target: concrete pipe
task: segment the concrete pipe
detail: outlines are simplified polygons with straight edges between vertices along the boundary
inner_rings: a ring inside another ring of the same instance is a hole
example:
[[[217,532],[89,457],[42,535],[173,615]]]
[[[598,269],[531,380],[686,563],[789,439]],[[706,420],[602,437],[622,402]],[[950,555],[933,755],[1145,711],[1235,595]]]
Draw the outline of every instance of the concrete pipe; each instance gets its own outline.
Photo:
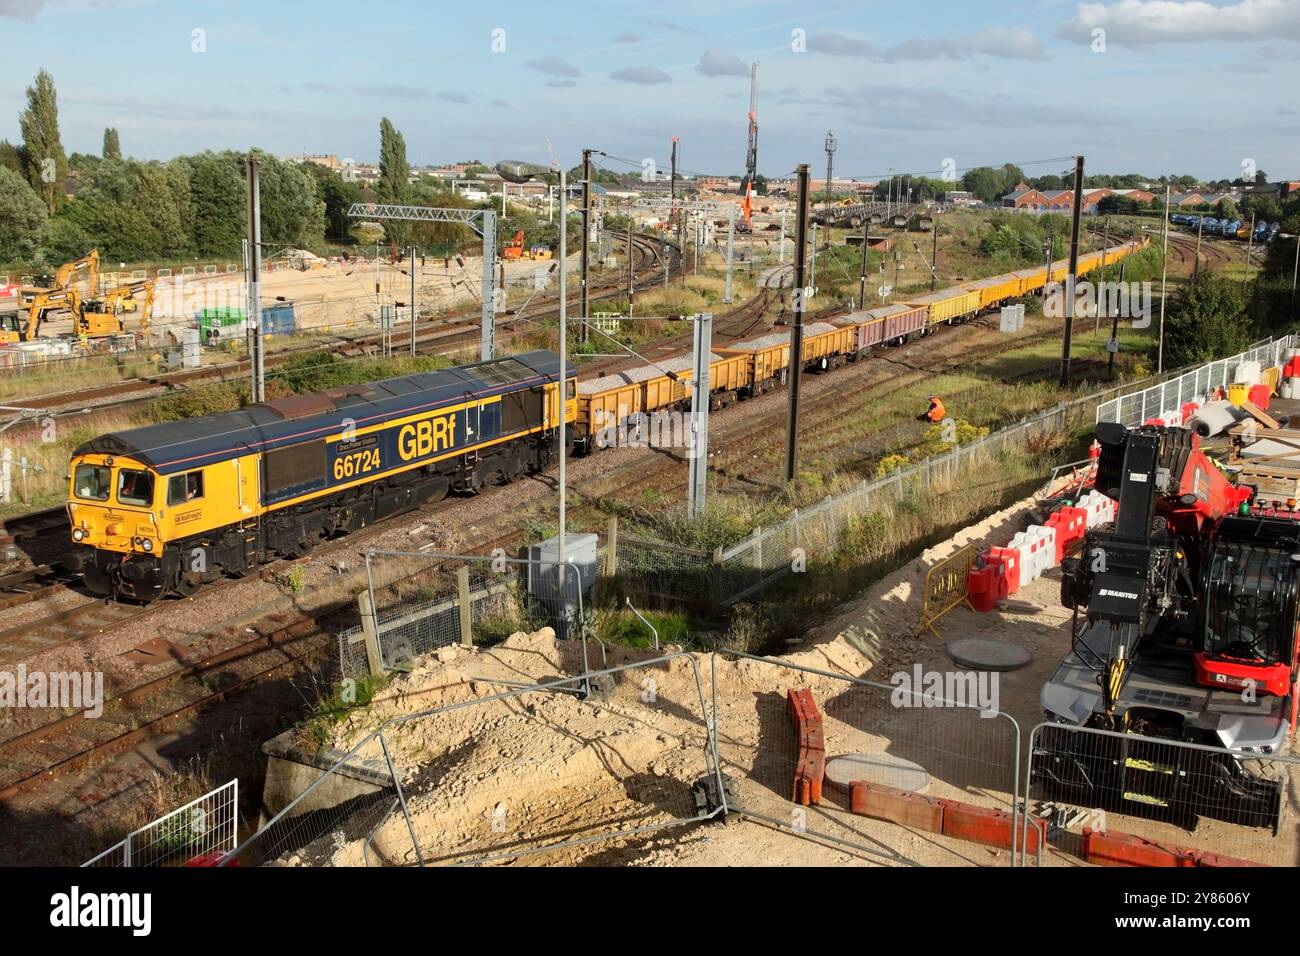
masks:
[[[1202,406],[1198,411],[1189,421],[1189,425],[1201,438],[1209,438],[1217,435],[1238,421],[1237,409],[1226,401],[1216,401]]]

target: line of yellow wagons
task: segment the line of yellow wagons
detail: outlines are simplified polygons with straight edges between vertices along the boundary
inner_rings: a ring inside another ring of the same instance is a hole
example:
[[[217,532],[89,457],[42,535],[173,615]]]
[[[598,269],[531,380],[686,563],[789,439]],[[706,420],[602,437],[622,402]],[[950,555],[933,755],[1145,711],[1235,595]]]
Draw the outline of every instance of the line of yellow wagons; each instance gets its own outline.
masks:
[[[812,323],[804,328],[803,366],[812,371],[826,371],[866,356],[872,348],[905,343],[926,335],[935,325],[960,323],[1041,290],[1048,282],[1046,264],[929,293],[912,295],[899,302],[857,312],[826,322]],[[616,430],[639,427],[655,412],[689,409],[690,398],[691,358],[681,357],[651,366],[643,366],[579,382],[574,442],[579,452],[604,447]],[[784,385],[790,369],[789,332],[772,333],[714,348],[709,375],[711,406],[715,410]],[[1080,277],[1117,262],[1150,244],[1147,237],[1079,256],[1077,273]],[[1052,263],[1051,282],[1064,282],[1068,271],[1068,261]]]

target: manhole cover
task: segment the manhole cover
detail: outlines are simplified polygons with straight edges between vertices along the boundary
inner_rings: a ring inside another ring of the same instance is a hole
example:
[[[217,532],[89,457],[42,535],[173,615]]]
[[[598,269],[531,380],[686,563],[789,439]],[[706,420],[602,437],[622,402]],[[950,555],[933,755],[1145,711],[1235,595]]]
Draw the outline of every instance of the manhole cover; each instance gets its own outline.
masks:
[[[994,671],[1008,671],[1020,669],[1032,661],[1032,654],[1025,648],[1002,641],[982,638],[971,638],[952,641],[947,644],[947,651],[957,665],[975,670]]]
[[[916,793],[924,793],[930,785],[930,775],[923,767],[910,761],[888,754],[864,754],[859,753],[838,756],[828,759],[825,769],[825,782],[846,793],[851,783],[862,782],[879,784]]]

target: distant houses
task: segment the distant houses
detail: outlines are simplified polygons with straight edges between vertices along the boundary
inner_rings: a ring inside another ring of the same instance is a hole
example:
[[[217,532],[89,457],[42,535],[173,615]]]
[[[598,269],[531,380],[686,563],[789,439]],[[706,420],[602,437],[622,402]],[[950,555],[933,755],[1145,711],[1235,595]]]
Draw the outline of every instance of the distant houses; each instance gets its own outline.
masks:
[[[1002,198],[1001,205],[1004,208],[1035,212],[1060,212],[1069,213],[1073,211],[1074,191],[1070,189],[1050,190],[1041,191],[1022,183],[1014,190]],[[1095,214],[1102,199],[1108,196],[1122,196],[1141,203],[1151,203],[1156,197],[1154,193],[1144,189],[1115,189],[1105,187],[1083,190],[1083,212]]]

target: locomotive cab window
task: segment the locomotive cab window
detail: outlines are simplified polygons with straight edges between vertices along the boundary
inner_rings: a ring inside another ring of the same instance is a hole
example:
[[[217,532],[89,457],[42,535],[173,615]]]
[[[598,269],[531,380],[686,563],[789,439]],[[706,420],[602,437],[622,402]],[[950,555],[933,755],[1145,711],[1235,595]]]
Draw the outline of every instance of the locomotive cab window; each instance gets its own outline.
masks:
[[[204,494],[203,485],[203,473],[199,470],[169,477],[168,488],[168,505],[182,505],[190,501],[202,498]]]
[[[132,505],[147,506],[152,505],[154,486],[153,475],[145,471],[133,469],[121,469],[118,476],[117,491],[117,499],[119,503]]]
[[[539,387],[525,391],[504,394],[501,399],[501,429],[504,434],[539,427],[542,420],[543,398],[543,389]]]
[[[104,466],[87,464],[81,464],[76,467],[74,475],[74,492],[77,497],[89,500],[104,501],[108,500],[111,487],[111,474],[110,469]]]

